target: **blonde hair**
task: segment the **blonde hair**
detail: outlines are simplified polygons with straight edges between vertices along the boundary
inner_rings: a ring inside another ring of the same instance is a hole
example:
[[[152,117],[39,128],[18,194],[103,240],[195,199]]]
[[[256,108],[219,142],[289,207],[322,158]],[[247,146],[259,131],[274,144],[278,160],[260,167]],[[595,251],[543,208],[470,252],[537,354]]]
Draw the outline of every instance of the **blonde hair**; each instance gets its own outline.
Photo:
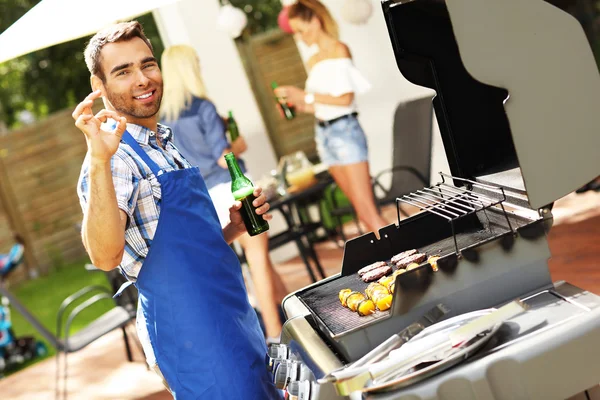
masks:
[[[191,104],[193,97],[206,98],[206,93],[205,86],[201,76],[198,57],[195,49],[187,45],[175,45],[165,49],[161,58],[161,67],[164,84],[164,91],[160,113],[161,117],[168,121],[173,121],[179,118],[180,114]]]
[[[288,19],[298,18],[306,22],[310,21],[313,17],[317,17],[320,22],[322,27],[325,32],[337,40],[339,40],[338,26],[328,10],[319,0],[296,0],[298,1],[289,7],[288,12]]]

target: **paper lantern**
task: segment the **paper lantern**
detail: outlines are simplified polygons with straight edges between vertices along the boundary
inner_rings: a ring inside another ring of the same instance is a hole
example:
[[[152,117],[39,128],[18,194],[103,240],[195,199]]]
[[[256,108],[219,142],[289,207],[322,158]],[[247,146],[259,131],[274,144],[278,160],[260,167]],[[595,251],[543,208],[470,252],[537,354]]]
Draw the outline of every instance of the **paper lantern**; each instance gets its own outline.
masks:
[[[289,25],[289,21],[288,14],[289,6],[287,6],[282,8],[281,12],[279,13],[277,21],[279,26],[282,31],[289,34],[293,33],[291,26]]]
[[[345,0],[342,7],[341,14],[342,18],[347,22],[353,24],[362,24],[366,23],[372,14],[373,8],[370,0]]]
[[[226,4],[221,7],[217,20],[217,24],[220,30],[227,32],[234,39],[240,36],[243,30],[247,24],[247,18],[245,13],[240,9],[235,7],[230,4]]]

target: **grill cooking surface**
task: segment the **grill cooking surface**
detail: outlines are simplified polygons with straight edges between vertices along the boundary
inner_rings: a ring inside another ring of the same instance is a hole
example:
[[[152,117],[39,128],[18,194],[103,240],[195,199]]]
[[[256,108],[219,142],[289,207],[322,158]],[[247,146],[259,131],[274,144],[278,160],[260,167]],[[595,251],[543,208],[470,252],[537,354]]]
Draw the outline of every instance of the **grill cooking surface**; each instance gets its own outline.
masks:
[[[378,319],[389,317],[390,311],[378,311],[368,316],[361,316],[347,308],[342,306],[338,296],[340,290],[347,288],[364,293],[368,283],[363,282],[357,274],[346,275],[326,283],[306,290],[297,294],[312,313],[320,319],[333,335],[338,335],[359,327],[369,324]],[[496,233],[486,230],[456,234],[459,248],[463,248],[495,236],[501,233],[499,229],[495,229]],[[450,237],[427,246],[417,249],[422,253],[428,256],[437,255],[443,256],[454,252],[454,239]]]

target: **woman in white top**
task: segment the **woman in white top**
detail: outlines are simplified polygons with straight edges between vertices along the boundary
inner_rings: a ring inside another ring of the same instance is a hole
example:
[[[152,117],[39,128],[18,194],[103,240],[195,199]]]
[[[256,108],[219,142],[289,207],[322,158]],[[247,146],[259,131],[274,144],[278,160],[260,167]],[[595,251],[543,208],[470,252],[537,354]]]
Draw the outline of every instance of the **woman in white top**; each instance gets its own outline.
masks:
[[[297,110],[308,113],[314,113],[317,120],[316,133],[317,150],[322,162],[329,166],[329,171],[338,185],[350,200],[360,220],[371,231],[377,233],[378,229],[388,224],[379,214],[375,204],[369,171],[367,141],[364,133],[357,119],[357,109],[354,99],[355,93],[360,93],[369,89],[370,85],[353,64],[350,52],[347,46],[338,40],[338,32],[337,25],[324,5],[317,0],[299,0],[288,9],[290,27],[301,40],[309,46],[316,44],[320,50],[307,61],[309,72],[304,90],[291,86],[282,86],[276,89],[276,95],[295,106]]]

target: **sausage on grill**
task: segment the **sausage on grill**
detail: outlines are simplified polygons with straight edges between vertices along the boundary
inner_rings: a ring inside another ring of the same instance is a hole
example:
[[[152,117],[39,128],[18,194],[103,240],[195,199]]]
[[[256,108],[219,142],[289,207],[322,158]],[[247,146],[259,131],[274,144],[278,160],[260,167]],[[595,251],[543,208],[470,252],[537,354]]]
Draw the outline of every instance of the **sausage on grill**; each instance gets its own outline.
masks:
[[[406,257],[413,255],[417,253],[417,251],[416,249],[412,249],[410,250],[404,251],[392,257],[391,260],[392,263],[396,263]]]
[[[385,265],[369,271],[362,275],[361,279],[365,282],[369,282],[377,280],[382,277],[392,272],[391,266]]]
[[[426,258],[425,254],[418,253],[413,255],[406,257],[402,259],[396,263],[396,267],[400,269],[401,268],[405,268],[412,263],[419,263],[423,262]]]
[[[364,274],[370,271],[383,266],[387,265],[386,262],[382,261],[378,261],[362,268],[358,271],[358,275],[362,277]]]

